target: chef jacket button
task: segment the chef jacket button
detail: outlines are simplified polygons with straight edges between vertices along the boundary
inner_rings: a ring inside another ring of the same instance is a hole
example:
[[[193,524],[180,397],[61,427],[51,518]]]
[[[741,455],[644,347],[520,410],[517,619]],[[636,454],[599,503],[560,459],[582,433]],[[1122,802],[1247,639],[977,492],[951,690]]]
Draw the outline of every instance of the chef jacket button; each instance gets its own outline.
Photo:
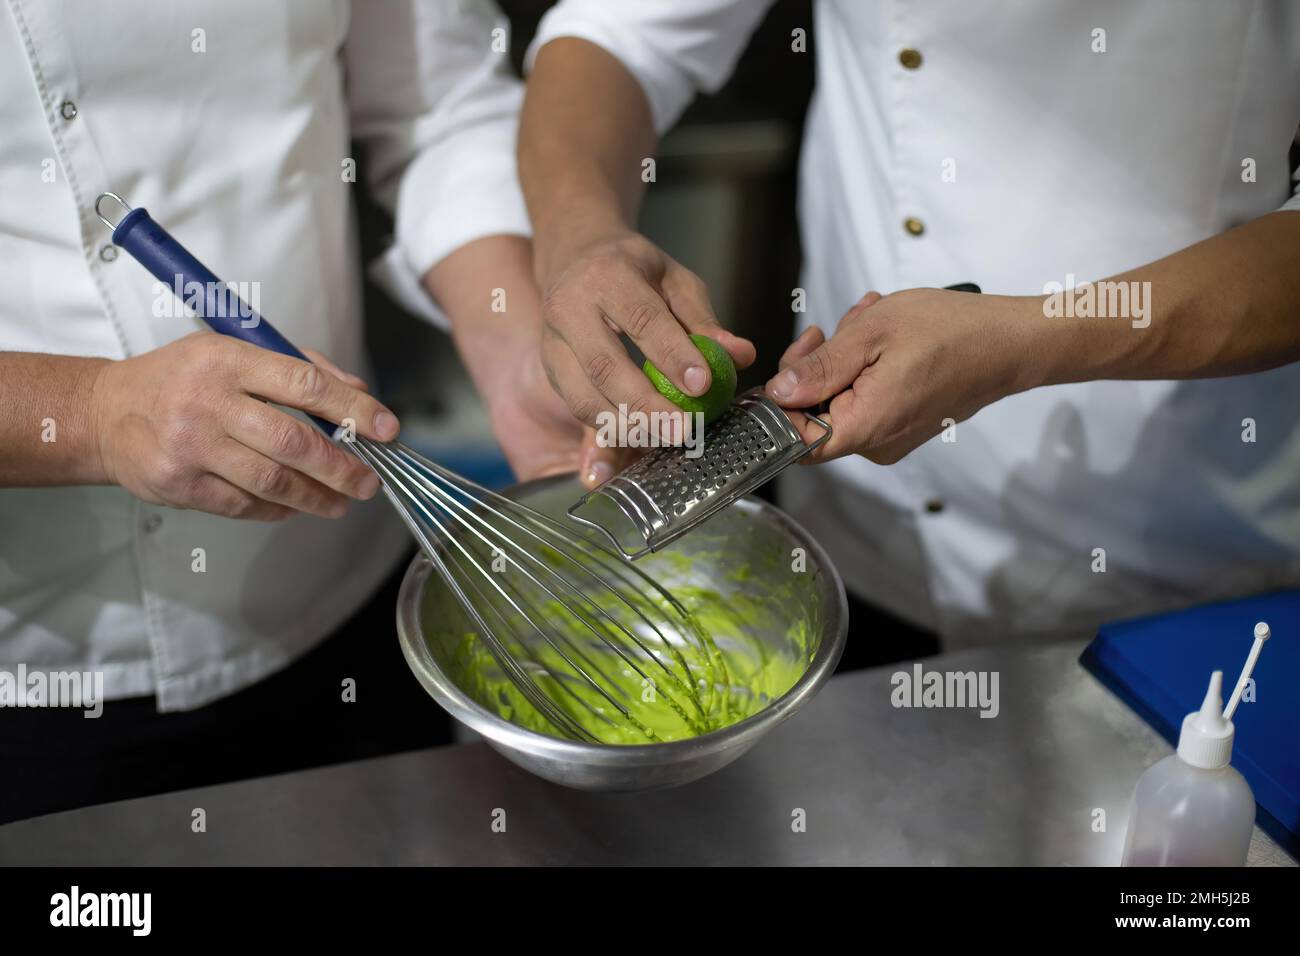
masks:
[[[919,236],[923,234],[925,230],[924,222],[914,217],[909,217],[902,222],[905,229],[911,236]]]
[[[103,262],[110,263],[116,260],[118,256],[118,251],[115,245],[109,244],[101,247],[99,253],[99,257]]]
[[[150,514],[145,519],[143,524],[144,530],[148,533],[152,533],[156,531],[161,527],[163,520],[161,515],[155,514]]]
[[[930,514],[937,514],[942,512],[945,507],[944,502],[938,499],[930,499],[925,502],[924,507],[926,512]]]
[[[74,119],[78,114],[78,109],[75,103],[70,100],[65,100],[60,107],[60,114],[65,120],[70,121]]]
[[[905,48],[899,52],[899,61],[903,67],[909,70],[913,70],[918,69],[922,62],[922,55],[918,50],[911,48]]]

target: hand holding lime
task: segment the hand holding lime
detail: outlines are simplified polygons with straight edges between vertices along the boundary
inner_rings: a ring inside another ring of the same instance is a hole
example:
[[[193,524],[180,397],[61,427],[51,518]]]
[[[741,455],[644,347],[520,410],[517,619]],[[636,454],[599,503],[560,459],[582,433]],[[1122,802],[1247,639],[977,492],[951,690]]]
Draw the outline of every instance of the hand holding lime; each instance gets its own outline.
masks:
[[[706,423],[715,419],[727,409],[735,395],[737,380],[736,367],[729,353],[714,340],[701,334],[691,334],[691,339],[705,359],[711,372],[711,386],[702,396],[690,396],[683,392],[648,359],[644,363],[643,370],[660,394],[688,413],[702,412]]]

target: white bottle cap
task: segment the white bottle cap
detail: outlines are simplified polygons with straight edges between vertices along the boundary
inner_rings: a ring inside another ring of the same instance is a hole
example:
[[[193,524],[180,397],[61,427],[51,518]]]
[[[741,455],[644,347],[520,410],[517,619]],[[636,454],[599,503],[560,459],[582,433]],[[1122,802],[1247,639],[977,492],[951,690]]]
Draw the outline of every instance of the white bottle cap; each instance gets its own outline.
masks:
[[[1224,717],[1222,711],[1222,671],[1214,671],[1201,709],[1186,716],[1183,722],[1176,753],[1185,762],[1201,769],[1218,769],[1229,765],[1232,751],[1235,731],[1232,721]]]

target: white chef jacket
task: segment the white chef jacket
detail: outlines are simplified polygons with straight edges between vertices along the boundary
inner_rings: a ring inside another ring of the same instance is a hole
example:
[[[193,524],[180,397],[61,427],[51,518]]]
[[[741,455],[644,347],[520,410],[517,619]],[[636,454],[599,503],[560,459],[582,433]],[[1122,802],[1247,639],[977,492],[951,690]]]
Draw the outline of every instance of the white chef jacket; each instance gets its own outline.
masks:
[[[226,281],[260,283],[260,311],[295,344],[317,348],[345,368],[364,373],[358,258],[349,163],[395,212],[397,241],[383,264],[417,310],[433,311],[418,278],[451,251],[480,236],[529,232],[512,158],[521,88],[510,73],[496,9],[488,2],[403,0],[354,6],[340,0],[71,3],[57,0],[8,0],[0,29],[0,349],[121,358],[145,353],[204,326],[194,318],[153,316],[154,279],[115,247],[92,208],[98,193],[111,189],[150,214]],[[301,516],[271,525],[146,505],[115,486],[0,490],[0,670],[102,670],[106,697],[156,694],[160,710],[190,709],[256,681],[310,648],[367,600],[404,551],[405,532],[382,499],[357,505],[339,522]],[[353,157],[349,137],[362,141],[364,153]]]
[[[1300,121],[1300,3],[1132,0],[818,0],[807,53],[816,57],[816,89],[807,121],[799,175],[807,315],[827,332],[863,293],[976,281],[987,293],[1043,295],[1049,284],[1098,279],[1138,266],[1281,207],[1300,209],[1288,177],[1287,153]],[[953,443],[935,438],[892,467],[855,457],[786,474],[782,501],[828,548],[852,591],[916,624],[939,631],[949,647],[1006,638],[1090,633],[1103,620],[1300,582],[1300,364],[1262,374],[1191,382],[1095,382],[1038,389],[999,401],[956,427]],[[585,38],[617,56],[644,87],[659,132],[669,128],[695,94],[721,87],[770,0],[565,0],[544,18],[529,55],[560,35]],[[1143,335],[1122,318],[1114,322],[1116,335]],[[1254,160],[1254,182],[1242,181],[1245,160]]]

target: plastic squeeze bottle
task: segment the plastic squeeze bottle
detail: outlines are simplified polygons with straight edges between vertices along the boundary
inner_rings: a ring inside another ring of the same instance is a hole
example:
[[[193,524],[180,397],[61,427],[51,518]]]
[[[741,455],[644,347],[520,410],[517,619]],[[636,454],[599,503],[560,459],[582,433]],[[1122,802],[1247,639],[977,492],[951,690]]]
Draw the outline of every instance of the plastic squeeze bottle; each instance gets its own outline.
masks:
[[[1230,766],[1235,730],[1232,719],[1263,645],[1271,633],[1267,624],[1262,622],[1254,627],[1255,640],[1226,711],[1222,711],[1222,671],[1214,671],[1201,709],[1184,717],[1176,753],[1149,767],[1138,780],[1131,803],[1121,866],[1242,866],[1246,862],[1256,810],[1252,792],[1242,775]]]

